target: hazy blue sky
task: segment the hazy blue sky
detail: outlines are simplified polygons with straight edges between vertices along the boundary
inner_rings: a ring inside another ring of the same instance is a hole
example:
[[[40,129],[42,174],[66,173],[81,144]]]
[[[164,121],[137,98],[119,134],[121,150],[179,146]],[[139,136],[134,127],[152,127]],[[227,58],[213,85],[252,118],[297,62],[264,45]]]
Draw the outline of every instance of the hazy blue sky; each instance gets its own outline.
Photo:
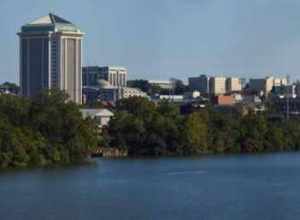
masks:
[[[203,73],[214,74],[241,75],[245,77],[258,76],[263,76],[269,73],[284,75],[288,73],[295,78],[300,78],[300,0],[294,0],[105,0],[0,0],[0,26],[1,30],[0,53],[0,81],[18,81],[18,40],[16,33],[22,25],[46,14],[51,11],[77,24],[86,35],[84,42],[83,64],[94,65],[104,65],[109,64],[126,66],[129,70],[130,78],[167,79],[173,77],[185,78]]]

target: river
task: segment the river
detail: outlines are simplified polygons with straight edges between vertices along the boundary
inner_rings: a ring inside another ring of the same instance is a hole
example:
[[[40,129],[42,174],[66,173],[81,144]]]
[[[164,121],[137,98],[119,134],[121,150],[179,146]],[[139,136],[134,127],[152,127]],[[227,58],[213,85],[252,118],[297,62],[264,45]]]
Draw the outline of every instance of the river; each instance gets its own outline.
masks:
[[[300,219],[300,153],[286,153],[282,154],[219,156],[210,156],[199,158],[130,159],[114,160],[98,159],[94,165],[53,169],[39,169],[27,171],[15,171],[0,173],[0,219],[7,220],[86,220],[93,219],[134,220],[151,219],[174,220],[178,219],[231,220],[235,219],[278,220]]]

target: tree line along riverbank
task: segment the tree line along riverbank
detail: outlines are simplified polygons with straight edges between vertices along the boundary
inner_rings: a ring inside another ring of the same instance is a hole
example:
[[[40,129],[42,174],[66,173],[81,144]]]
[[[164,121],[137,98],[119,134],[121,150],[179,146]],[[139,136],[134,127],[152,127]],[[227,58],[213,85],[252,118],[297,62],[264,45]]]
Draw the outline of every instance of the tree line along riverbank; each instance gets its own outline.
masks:
[[[44,92],[31,99],[10,95],[0,95],[0,168],[17,167],[63,165],[77,163],[85,161],[93,151],[99,147],[112,149],[116,148],[128,152],[128,156],[186,156],[210,153],[240,153],[290,151],[296,151],[300,149],[300,119],[280,120],[273,120],[268,118],[268,113],[255,114],[251,112],[246,115],[242,115],[238,112],[219,112],[209,107],[183,116],[178,105],[166,102],[154,103],[144,98],[130,98],[119,101],[113,110],[115,115],[107,127],[103,128],[100,135],[94,121],[89,118],[83,119],[79,109],[81,107],[71,102],[66,102],[67,97],[64,93],[52,90]]]
[[[237,111],[219,112],[210,107],[185,115],[180,114],[179,106],[168,102],[163,102],[156,104],[143,98],[131,98],[122,100],[117,104],[115,116],[110,122],[109,126],[103,131],[103,145],[111,147],[117,146],[128,150],[129,155],[141,156],[182,155],[194,155],[206,153],[248,153],[288,151],[296,151],[300,149],[300,120],[295,118],[289,120],[281,119],[271,119],[268,112],[256,114],[250,111],[247,115],[243,115]]]

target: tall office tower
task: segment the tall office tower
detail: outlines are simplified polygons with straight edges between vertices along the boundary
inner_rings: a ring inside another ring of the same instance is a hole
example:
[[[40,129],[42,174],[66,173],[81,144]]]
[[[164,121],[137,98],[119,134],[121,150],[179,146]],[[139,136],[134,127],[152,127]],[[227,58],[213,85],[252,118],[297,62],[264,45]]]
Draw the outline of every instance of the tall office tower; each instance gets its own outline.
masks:
[[[224,77],[211,77],[209,81],[210,94],[217,95],[221,95],[226,93],[226,78]]]
[[[87,67],[83,67],[83,78],[84,86],[97,86],[99,80],[104,80],[108,81],[111,86],[120,87],[126,87],[127,85],[127,81],[128,73],[126,68],[122,67],[105,66],[101,67],[97,66],[85,66]]]
[[[77,103],[82,103],[82,89],[81,66],[81,44],[84,34],[75,25],[68,21],[53,14],[49,14],[23,26],[18,34],[20,38],[20,81],[21,91],[24,96],[34,96],[42,90],[56,88],[64,91],[69,95],[71,100]]]
[[[240,79],[235,77],[230,77],[226,79],[226,92],[240,92],[242,89],[242,84]]]
[[[209,92],[209,77],[206,75],[201,75],[198,77],[191,77],[188,79],[189,83],[189,88],[192,90],[196,90],[200,92],[201,93],[208,94]]]

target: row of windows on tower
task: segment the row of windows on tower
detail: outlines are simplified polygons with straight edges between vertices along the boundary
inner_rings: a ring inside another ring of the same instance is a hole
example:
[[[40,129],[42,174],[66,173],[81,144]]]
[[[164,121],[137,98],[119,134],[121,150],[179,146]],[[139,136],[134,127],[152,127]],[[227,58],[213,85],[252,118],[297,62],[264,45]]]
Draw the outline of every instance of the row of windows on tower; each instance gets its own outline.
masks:
[[[51,77],[51,83],[52,87],[57,87],[57,82],[58,84],[57,77],[57,42],[56,40],[52,40],[51,49],[51,74],[52,72]]]
[[[111,85],[118,86],[124,86],[126,83],[126,78],[125,74],[121,74],[115,75],[117,74],[111,74],[109,77],[109,81]]]

